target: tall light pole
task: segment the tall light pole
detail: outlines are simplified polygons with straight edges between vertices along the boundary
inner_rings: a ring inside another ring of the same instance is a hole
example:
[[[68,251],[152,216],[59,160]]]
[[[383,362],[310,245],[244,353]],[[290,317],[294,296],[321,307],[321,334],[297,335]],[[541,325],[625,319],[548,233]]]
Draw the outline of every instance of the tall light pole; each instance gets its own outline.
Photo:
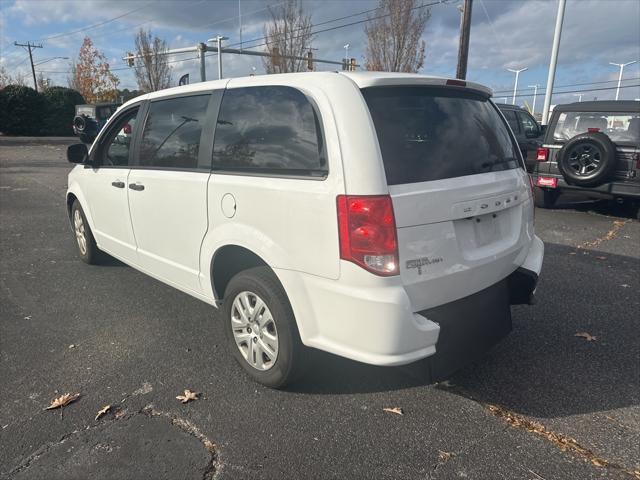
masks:
[[[529,68],[525,67],[521,69],[507,69],[507,70],[516,74],[515,77],[514,89],[513,93],[512,104],[516,105],[515,104],[515,101],[517,89],[518,79],[520,72],[526,71]]]
[[[582,100],[582,98],[583,94],[581,93],[577,93],[573,95],[578,97],[578,102],[581,102]]]
[[[218,79],[222,79],[223,78],[222,69],[222,41],[224,40],[228,40],[228,37],[217,35],[217,36],[208,40],[208,42],[216,42],[217,44],[218,67]]]
[[[615,100],[618,100],[621,83],[623,76],[624,67],[633,64],[637,62],[636,60],[629,62],[621,64],[610,62],[609,61],[610,65],[618,66],[620,69],[619,75],[616,92]]]
[[[348,51],[350,46],[349,42],[342,47],[345,49],[345,60],[349,61],[348,60],[349,56],[348,55]]]
[[[548,119],[555,76],[559,48],[561,37],[566,0],[559,0],[558,5],[552,50],[546,89],[545,92],[545,98],[542,116],[542,125],[547,125]]]
[[[535,110],[537,95],[537,90],[539,86],[540,85],[536,84],[534,85],[529,85],[528,88],[534,88],[533,102],[532,107],[532,114],[535,114]]]

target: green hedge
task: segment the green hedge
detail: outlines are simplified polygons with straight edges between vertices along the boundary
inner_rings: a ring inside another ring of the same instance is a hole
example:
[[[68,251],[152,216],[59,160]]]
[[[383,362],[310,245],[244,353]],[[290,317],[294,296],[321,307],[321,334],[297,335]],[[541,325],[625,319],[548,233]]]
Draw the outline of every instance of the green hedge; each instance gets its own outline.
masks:
[[[83,97],[75,90],[63,87],[51,87],[40,94],[30,87],[14,85],[10,85],[0,90],[0,132],[11,135],[36,135],[69,136],[74,135],[71,127],[75,111],[75,105],[85,103]]]

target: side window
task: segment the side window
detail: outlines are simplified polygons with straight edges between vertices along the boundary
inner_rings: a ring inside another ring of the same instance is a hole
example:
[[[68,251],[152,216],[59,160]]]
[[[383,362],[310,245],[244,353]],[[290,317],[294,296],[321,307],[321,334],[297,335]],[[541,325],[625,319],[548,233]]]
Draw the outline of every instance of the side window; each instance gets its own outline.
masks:
[[[516,112],[513,110],[501,110],[514,134],[519,134],[520,130],[519,124],[516,116]]]
[[[295,88],[280,86],[265,86],[225,90],[216,127],[213,158],[213,170],[243,171],[308,176],[324,176],[327,172],[327,164],[324,151],[320,121],[312,104],[304,94]]]
[[[98,153],[99,157],[99,162],[101,166],[129,166],[129,154],[138,112],[138,107],[125,113],[113,123],[111,128],[102,142]]]
[[[524,128],[525,134],[534,136],[538,136],[540,132],[539,126],[535,120],[529,115],[523,112],[517,112],[518,116]]]
[[[151,167],[185,169],[197,169],[200,140],[210,95],[180,97],[150,102],[149,111],[142,135],[138,158],[138,166],[145,167]],[[204,168],[209,169],[208,165]]]

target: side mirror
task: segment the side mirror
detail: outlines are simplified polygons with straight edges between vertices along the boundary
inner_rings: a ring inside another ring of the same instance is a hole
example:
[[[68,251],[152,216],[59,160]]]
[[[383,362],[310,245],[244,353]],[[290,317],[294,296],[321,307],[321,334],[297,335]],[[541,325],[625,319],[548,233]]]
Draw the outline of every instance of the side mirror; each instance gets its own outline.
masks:
[[[88,150],[86,144],[82,143],[78,143],[69,146],[67,150],[67,158],[70,163],[81,164],[86,162],[88,155]]]

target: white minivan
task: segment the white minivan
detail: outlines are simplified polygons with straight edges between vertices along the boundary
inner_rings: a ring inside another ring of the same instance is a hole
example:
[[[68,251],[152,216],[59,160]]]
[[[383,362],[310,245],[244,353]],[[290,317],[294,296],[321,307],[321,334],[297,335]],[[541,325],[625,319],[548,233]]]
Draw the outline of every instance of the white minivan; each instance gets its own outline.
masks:
[[[543,259],[543,243],[535,234],[531,185],[513,134],[491,99],[491,90],[475,83],[409,74],[369,72],[319,72],[245,77],[199,83],[144,95],[126,103],[112,116],[89,150],[81,143],[68,148],[68,161],[79,164],[69,173],[67,205],[80,256],[86,263],[98,263],[104,252],[153,277],[221,309],[230,351],[252,378],[268,386],[281,387],[297,377],[309,346],[371,365],[403,365],[426,357],[434,381],[471,361],[511,330],[510,305],[531,303]]]

